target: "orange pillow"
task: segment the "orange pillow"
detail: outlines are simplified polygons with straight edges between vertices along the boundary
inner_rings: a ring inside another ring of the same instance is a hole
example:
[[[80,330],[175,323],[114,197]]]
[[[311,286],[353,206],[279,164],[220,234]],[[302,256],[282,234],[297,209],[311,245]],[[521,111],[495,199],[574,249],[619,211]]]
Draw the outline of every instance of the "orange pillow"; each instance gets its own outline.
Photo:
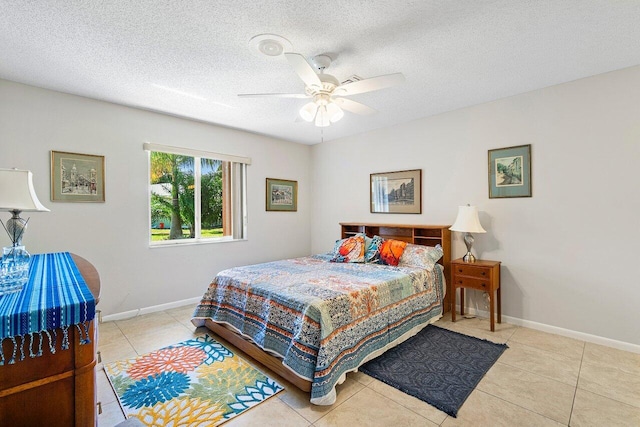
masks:
[[[380,259],[381,263],[393,266],[397,266],[404,251],[407,245],[407,243],[403,241],[388,239],[383,242],[380,248]]]
[[[333,258],[331,260],[332,262],[353,263],[361,263],[365,262],[365,241],[363,235],[357,235],[343,240],[342,240],[335,250]]]

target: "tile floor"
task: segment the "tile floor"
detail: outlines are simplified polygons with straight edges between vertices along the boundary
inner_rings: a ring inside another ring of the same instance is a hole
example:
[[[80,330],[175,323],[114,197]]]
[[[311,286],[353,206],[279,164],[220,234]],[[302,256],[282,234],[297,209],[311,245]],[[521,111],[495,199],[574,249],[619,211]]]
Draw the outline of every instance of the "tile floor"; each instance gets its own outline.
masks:
[[[435,324],[462,333],[497,342],[507,343],[509,347],[481,381],[454,418],[363,373],[349,374],[347,380],[337,388],[338,394],[337,402],[329,408],[310,405],[308,396],[263,366],[256,366],[285,387],[285,391],[226,423],[225,427],[252,426],[436,426],[640,426],[640,355],[504,323],[491,333],[487,319],[460,319],[453,324],[448,315]],[[188,306],[119,321],[99,324],[99,349],[104,363],[136,356],[205,333],[205,328],[195,329],[190,322],[193,306]],[[98,370],[98,395],[103,411],[99,418],[99,427],[112,427],[125,419],[100,364]],[[242,353],[221,339],[216,338],[243,357]]]

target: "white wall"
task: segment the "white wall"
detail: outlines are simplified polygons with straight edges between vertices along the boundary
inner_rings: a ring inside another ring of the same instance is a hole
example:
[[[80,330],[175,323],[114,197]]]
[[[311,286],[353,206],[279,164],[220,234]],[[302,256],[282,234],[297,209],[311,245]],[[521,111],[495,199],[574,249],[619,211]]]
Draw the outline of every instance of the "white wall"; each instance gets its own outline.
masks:
[[[200,297],[217,272],[229,267],[309,254],[311,147],[231,129],[214,126],[0,80],[0,167],[13,167],[32,170],[38,199],[52,212],[28,214],[31,218],[24,242],[30,253],[65,251],[77,253],[93,263],[101,274],[102,286],[100,308],[105,315]],[[150,142],[252,157],[252,164],[248,168],[248,241],[149,249],[148,242],[147,154],[142,150],[143,142]],[[106,203],[63,203],[50,201],[50,150],[106,155]],[[265,212],[265,181],[266,177],[297,180],[299,184],[298,213]],[[1,246],[11,243],[3,231],[0,237]],[[5,221],[9,213],[0,213]]]
[[[627,343],[640,344],[640,325],[637,314],[640,303],[640,281],[636,275],[640,226],[637,214],[640,210],[640,67],[634,67],[423,119],[378,131],[313,146],[312,252],[328,251],[339,232],[339,221],[358,221],[415,224],[452,224],[459,204],[477,204],[486,234],[476,236],[474,251],[480,258],[502,260],[502,312],[510,317]],[[421,168],[423,172],[423,213],[419,215],[369,214],[369,173]],[[488,199],[487,149],[532,144],[533,198]],[[463,256],[464,248],[459,233],[455,233],[454,257]],[[483,310],[484,302],[479,294],[466,304]]]
[[[339,234],[339,221],[451,224],[459,204],[477,204],[487,234],[476,235],[475,252],[482,258],[503,260],[503,312],[506,316],[639,345],[640,335],[636,313],[640,304],[640,289],[634,270],[640,226],[635,212],[640,210],[640,180],[635,173],[640,161],[640,67],[633,67],[349,138],[308,147],[235,130],[213,126],[0,80],[0,167],[21,167],[34,171],[36,192],[51,213],[34,213],[24,242],[31,252],[70,251],[82,255],[96,265],[103,281],[100,307],[105,315],[199,297],[217,271],[232,266],[328,251]],[[249,241],[150,250],[147,241],[147,157],[141,146],[146,141],[249,156]],[[50,150],[106,155],[106,202],[97,204],[54,203],[49,200]],[[421,168],[423,172],[423,215],[386,215],[369,213],[369,173]],[[533,198],[489,199],[487,193],[487,149],[532,143]],[[298,213],[264,212],[265,177],[299,180]],[[454,256],[465,253],[459,236],[455,233]],[[484,301],[477,296],[467,304],[482,309]],[[0,245],[8,245],[9,239],[0,232]]]

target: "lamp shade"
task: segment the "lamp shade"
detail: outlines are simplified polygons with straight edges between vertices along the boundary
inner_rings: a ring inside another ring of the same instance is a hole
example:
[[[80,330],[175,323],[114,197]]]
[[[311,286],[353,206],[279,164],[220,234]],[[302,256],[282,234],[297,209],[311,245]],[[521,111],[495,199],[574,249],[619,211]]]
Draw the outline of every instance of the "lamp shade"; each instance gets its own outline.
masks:
[[[50,211],[42,205],[38,199],[33,186],[33,175],[31,171],[14,169],[0,169],[0,210],[9,211],[15,210],[22,211]]]
[[[459,206],[457,217],[454,224],[450,228],[450,230],[458,232],[477,233],[484,233],[486,232],[480,223],[476,206]]]
[[[336,103],[332,102],[330,102],[326,107],[330,122],[333,123],[338,121],[344,116],[344,112],[343,111]]]
[[[314,102],[310,102],[304,105],[299,113],[302,118],[306,121],[310,122],[314,120],[318,107],[316,103]]]

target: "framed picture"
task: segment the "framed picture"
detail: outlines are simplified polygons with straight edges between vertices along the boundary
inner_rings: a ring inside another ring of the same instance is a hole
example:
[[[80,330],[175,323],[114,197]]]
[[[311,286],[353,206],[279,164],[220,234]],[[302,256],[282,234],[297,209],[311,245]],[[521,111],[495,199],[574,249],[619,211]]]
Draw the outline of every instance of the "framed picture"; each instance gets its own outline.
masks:
[[[390,213],[421,214],[421,169],[404,171],[380,173],[375,173],[370,175],[370,211],[373,213]]]
[[[103,156],[55,151],[51,151],[51,200],[57,202],[105,202],[105,160]]]
[[[531,174],[531,145],[516,146],[489,150],[488,157],[489,197],[494,198],[527,197],[532,197]]]
[[[297,211],[297,181],[286,180],[280,179],[266,178],[266,211]]]

